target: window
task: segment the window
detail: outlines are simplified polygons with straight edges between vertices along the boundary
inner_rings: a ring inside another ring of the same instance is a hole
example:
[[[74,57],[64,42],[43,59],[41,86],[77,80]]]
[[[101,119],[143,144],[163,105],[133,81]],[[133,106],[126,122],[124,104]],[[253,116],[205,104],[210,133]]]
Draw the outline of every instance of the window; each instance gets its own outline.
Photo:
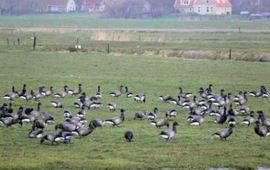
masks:
[[[209,11],[209,7],[207,7],[206,10],[207,14]]]

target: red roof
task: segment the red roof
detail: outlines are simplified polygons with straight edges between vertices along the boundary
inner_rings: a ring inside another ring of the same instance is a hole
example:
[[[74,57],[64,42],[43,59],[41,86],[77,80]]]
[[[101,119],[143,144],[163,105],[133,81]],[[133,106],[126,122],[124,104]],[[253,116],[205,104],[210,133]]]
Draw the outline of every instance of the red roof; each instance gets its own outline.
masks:
[[[229,0],[215,0],[215,5],[218,7],[231,7],[232,6]]]

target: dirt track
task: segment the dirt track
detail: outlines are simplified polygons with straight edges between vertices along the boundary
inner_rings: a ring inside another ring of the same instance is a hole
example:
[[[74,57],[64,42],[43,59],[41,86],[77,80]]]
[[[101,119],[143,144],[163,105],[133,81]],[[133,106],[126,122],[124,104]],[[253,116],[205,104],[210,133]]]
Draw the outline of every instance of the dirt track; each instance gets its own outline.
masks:
[[[270,29],[241,29],[237,28],[233,29],[169,29],[143,28],[52,28],[54,27],[48,28],[28,27],[23,27],[21,28],[0,28],[0,32],[2,30],[12,30],[15,32],[58,32],[62,33],[69,32],[86,32],[105,31],[117,31],[122,32],[120,31],[127,32],[164,32],[183,33],[231,33],[235,32],[254,33],[270,33]]]

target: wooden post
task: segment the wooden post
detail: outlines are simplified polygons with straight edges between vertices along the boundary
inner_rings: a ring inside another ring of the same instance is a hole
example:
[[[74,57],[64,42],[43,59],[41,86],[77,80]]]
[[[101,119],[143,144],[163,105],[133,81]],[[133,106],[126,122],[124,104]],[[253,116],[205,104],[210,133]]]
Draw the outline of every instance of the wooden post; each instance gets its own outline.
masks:
[[[229,60],[233,59],[232,58],[232,51],[233,50],[229,49]]]
[[[5,39],[7,40],[7,45],[9,46],[10,45],[9,38]]]
[[[109,55],[110,51],[110,44],[108,42],[107,47],[107,52]]]
[[[36,36],[34,36],[33,43],[33,50],[35,50],[36,46],[36,40],[37,40]]]
[[[241,33],[241,27],[238,27],[238,32]]]
[[[17,38],[17,44],[20,45],[20,38]]]

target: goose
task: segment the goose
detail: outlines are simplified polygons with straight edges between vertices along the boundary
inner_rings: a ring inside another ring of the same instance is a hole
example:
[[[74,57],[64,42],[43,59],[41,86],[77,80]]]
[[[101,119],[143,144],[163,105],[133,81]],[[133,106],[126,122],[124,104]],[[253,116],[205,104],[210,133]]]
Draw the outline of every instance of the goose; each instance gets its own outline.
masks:
[[[270,119],[266,119],[263,110],[262,112],[261,110],[256,112],[259,114],[258,119],[262,124],[263,125],[267,127],[270,127]]]
[[[247,124],[245,125],[251,126],[249,125],[255,122],[254,115],[254,111],[251,111],[249,116],[245,117],[242,122],[242,124]]]
[[[89,103],[88,108],[95,108],[96,109],[101,107],[101,102],[97,101],[93,101]]]
[[[112,124],[114,126],[118,126],[125,120],[124,111],[126,110],[122,109],[121,110],[121,115],[114,117],[110,119],[106,119],[105,122],[105,123],[110,124]]]
[[[186,104],[190,102],[190,101],[185,98],[183,98],[180,96],[178,96],[177,103],[177,105],[184,107]]]
[[[212,104],[220,108],[221,107],[225,106],[227,103],[227,95],[224,95],[223,98],[219,98],[214,100],[213,102],[212,100]]]
[[[155,120],[157,117],[158,109],[159,108],[155,107],[154,110],[148,113],[148,120]]]
[[[55,97],[64,98],[66,96],[68,92],[67,91],[68,86],[66,84],[64,87],[64,90],[60,92],[54,94]]]
[[[65,123],[60,123],[56,125],[55,126],[55,130],[60,129],[63,131],[67,131],[71,132],[74,131],[79,128],[78,125],[74,124],[75,123],[63,122]]]
[[[95,120],[91,120],[90,123],[92,125],[96,128],[99,127],[103,127],[101,126],[105,123],[100,119],[93,119]]]
[[[60,132],[59,136],[63,138],[63,142],[65,143],[66,142],[70,143],[71,139],[74,135],[77,135],[77,133],[74,134],[74,132],[64,131],[60,131]]]
[[[38,129],[36,130],[32,130],[28,133],[28,137],[31,138],[35,138],[39,139],[42,138],[44,133],[43,130]]]
[[[42,104],[43,103],[39,102],[37,104],[37,109],[35,110],[33,110],[29,113],[32,115],[36,117],[39,116],[40,112],[40,108]]]
[[[124,138],[125,138],[127,142],[131,142],[134,136],[132,131],[129,130],[124,133]]]
[[[64,123],[73,124],[75,124],[77,127],[78,128],[84,125],[87,121],[84,117],[74,116],[75,117],[70,116],[72,117],[67,118]]]
[[[243,105],[241,106],[240,107],[237,111],[236,109],[235,112],[236,115],[241,114],[247,114],[249,112],[250,108],[246,105]]]
[[[261,89],[262,97],[267,98],[270,96],[269,92],[268,91],[265,86],[261,86]]]
[[[24,95],[26,92],[26,84],[24,84],[22,90],[17,90],[16,93],[17,93],[19,97]]]
[[[204,121],[204,117],[200,115],[190,115],[187,117],[187,121],[190,125],[195,126],[200,126]]]
[[[229,128],[228,128],[215,132],[213,135],[220,138],[221,139],[225,139],[226,141],[228,137],[233,133],[233,129],[235,126],[234,125],[230,125]]]
[[[94,126],[93,126],[90,122],[89,127],[81,127],[75,130],[78,134],[80,137],[84,137],[89,135],[90,134],[94,131],[96,127]]]
[[[72,115],[70,111],[66,110],[64,110],[63,114],[65,118],[70,118]]]
[[[102,93],[101,92],[100,85],[98,85],[97,90],[95,96],[95,97],[99,99],[102,98]]]
[[[235,111],[234,110],[232,106],[232,105],[231,103],[228,111],[227,119],[227,123],[230,125],[231,124],[235,125],[236,123]]]
[[[184,103],[183,104],[183,108],[184,108],[188,109],[197,107],[196,96],[194,96],[192,101]]]
[[[134,96],[134,100],[138,102],[141,102],[145,103],[146,102],[146,98],[145,94],[138,94]]]
[[[33,131],[37,129],[42,129],[43,130],[46,126],[46,124],[43,120],[35,119],[32,125],[32,129]]]
[[[51,101],[51,105],[55,108],[63,108],[63,106],[61,102],[59,101]]]
[[[16,91],[15,92],[15,88],[16,87],[12,86],[12,91],[7,93],[8,94],[5,94],[3,98],[9,100],[13,100],[18,97],[18,95]]]
[[[143,120],[144,116],[145,116],[145,112],[143,111],[138,111],[136,112],[135,112],[133,120],[134,118],[134,120],[138,119]]]
[[[63,142],[65,139],[61,136],[61,132],[52,132],[48,133],[44,133],[43,136],[40,141],[41,144],[45,142],[43,141],[48,141],[52,143],[50,144],[54,144],[59,142]]]
[[[241,96],[241,93],[238,95],[234,97],[234,102],[239,105],[243,105],[246,104],[248,99],[247,98],[246,94],[247,94],[246,90]]]
[[[11,116],[9,117],[1,117],[0,120],[0,124],[6,125],[6,127],[8,127],[18,123],[22,126],[22,122],[17,118],[15,118]]]
[[[227,118],[227,109],[225,106],[224,109],[223,114],[219,117],[216,118],[214,122],[220,124],[224,124],[226,122]]]
[[[188,98],[192,96],[192,93],[186,92],[183,91],[182,87],[179,87],[179,96],[181,96],[183,98]]]
[[[168,95],[160,95],[159,98],[161,101],[167,102],[171,100],[172,99],[174,98]]]
[[[47,112],[43,112],[42,115],[42,120],[47,124],[51,124],[55,122],[55,120],[53,116],[49,113]]]
[[[269,128],[264,127],[260,127],[260,122],[258,121],[255,122],[256,124],[254,128],[255,133],[259,136],[261,137],[265,137],[270,135],[270,131]]]
[[[31,89],[30,93],[25,93],[25,94],[20,96],[20,98],[25,100],[28,101],[34,98],[33,94],[34,95],[33,89],[32,91]]]
[[[108,107],[110,111],[115,111],[117,107],[118,106],[114,103],[108,103],[107,106]]]
[[[76,101],[73,103],[75,108],[81,108],[85,105],[80,101]]]
[[[81,93],[82,89],[82,84],[78,84],[78,88],[76,89],[69,89],[67,90],[68,94],[75,96]]]
[[[128,87],[126,86],[125,85],[125,89],[126,97],[128,97],[129,98],[133,96],[133,93],[129,91]]]
[[[38,89],[33,91],[33,97],[36,101],[37,100],[41,97],[42,97],[42,94],[41,93],[45,87],[43,86],[39,87]]]
[[[164,119],[157,119],[152,121],[151,120],[151,125],[156,126],[158,128],[160,128],[164,126],[168,126],[166,127],[169,128],[169,124],[168,120]]]
[[[44,90],[44,88],[41,92],[42,95],[47,97],[52,95],[54,91],[53,92],[53,88],[51,85],[49,90]]]
[[[161,130],[160,136],[168,141],[169,140],[174,137],[177,132],[176,126],[178,126],[178,124],[179,123],[175,122],[173,124],[172,130],[162,131]]]
[[[125,86],[121,85],[120,88],[120,90],[116,90],[110,93],[111,96],[114,97],[118,97],[122,95],[123,87]]]
[[[176,117],[177,113],[177,110],[173,109],[170,109],[166,110],[165,116],[168,117]]]
[[[79,117],[83,117],[81,118],[85,117],[86,113],[85,108],[84,110],[84,105],[80,111],[78,111],[77,116]]]

